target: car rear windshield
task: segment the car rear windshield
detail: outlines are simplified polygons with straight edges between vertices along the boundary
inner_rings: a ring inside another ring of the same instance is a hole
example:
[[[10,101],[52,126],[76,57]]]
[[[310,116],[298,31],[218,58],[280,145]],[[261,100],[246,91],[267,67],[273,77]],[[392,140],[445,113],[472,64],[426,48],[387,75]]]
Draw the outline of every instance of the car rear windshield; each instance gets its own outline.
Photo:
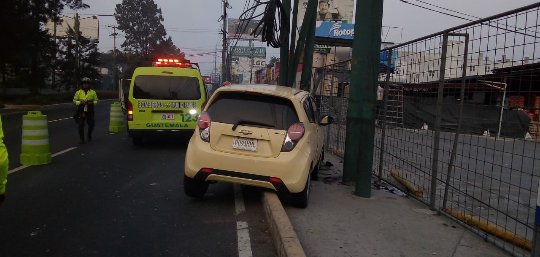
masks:
[[[136,99],[149,99],[172,100],[197,100],[201,98],[199,82],[198,78],[194,77],[172,76],[139,75],[135,79],[133,91],[133,97]]]
[[[279,130],[287,130],[290,125],[299,122],[297,114],[292,103],[287,99],[272,96],[264,95],[241,93],[233,93],[227,92],[219,95],[208,108],[208,113],[213,121],[222,123],[268,127]]]

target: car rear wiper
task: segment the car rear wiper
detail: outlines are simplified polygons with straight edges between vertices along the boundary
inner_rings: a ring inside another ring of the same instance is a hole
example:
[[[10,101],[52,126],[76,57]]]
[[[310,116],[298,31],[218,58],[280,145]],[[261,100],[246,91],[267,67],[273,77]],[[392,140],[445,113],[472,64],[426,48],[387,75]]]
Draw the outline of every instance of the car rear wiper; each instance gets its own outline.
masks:
[[[264,123],[253,121],[242,120],[238,121],[233,125],[232,130],[235,131],[238,126],[241,125],[255,125],[267,127],[274,128],[275,126],[271,124]]]

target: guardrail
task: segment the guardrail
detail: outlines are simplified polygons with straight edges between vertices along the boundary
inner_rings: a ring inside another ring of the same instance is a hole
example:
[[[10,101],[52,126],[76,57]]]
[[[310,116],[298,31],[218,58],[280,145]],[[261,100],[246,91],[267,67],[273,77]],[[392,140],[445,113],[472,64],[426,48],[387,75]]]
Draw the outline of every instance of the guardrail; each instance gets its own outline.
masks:
[[[370,93],[378,94],[374,164],[374,177],[396,184],[405,184],[411,195],[443,214],[458,220],[482,236],[516,256],[529,256],[535,231],[535,212],[540,169],[540,122],[540,38],[539,23],[540,3],[531,5],[446,30],[382,50],[380,68],[379,87]],[[342,156],[345,148],[346,118],[351,62],[347,61],[315,69],[313,94],[317,96],[321,112],[335,117],[336,122],[328,128],[327,149]]]

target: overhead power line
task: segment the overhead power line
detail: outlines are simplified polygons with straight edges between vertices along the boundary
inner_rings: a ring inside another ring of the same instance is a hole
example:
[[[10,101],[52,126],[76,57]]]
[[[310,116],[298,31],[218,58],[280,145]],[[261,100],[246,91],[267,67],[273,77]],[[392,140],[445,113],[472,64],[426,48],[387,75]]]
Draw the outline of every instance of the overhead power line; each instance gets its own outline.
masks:
[[[477,19],[481,19],[481,17],[476,16],[472,15],[459,11],[454,10],[441,6],[437,5],[427,2],[420,0],[414,0],[416,1],[430,6],[438,8],[443,10],[452,12],[469,17]]]
[[[456,15],[454,14],[449,13],[437,10],[427,7],[413,3],[409,2],[405,0],[400,0],[401,2],[414,6],[424,9],[434,12],[449,16],[456,18],[462,19],[468,21],[474,21],[474,20]]]
[[[436,5],[420,0],[414,0],[420,3],[424,4],[444,10],[453,12],[457,14],[452,14],[447,12],[436,10],[435,9],[420,5],[404,0],[400,0],[401,2],[417,7],[456,18],[472,22],[481,18],[461,12],[457,11],[451,9]],[[494,28],[516,33],[517,34],[521,34],[527,36],[533,37],[537,37],[539,32],[530,30],[527,28],[521,28],[514,25],[505,24],[503,23],[499,23],[498,21],[494,21],[495,25],[492,25],[491,22],[487,23],[482,23],[482,25],[486,25]],[[474,20],[457,15],[458,14],[466,16],[475,18]],[[535,35],[528,34],[530,31]]]

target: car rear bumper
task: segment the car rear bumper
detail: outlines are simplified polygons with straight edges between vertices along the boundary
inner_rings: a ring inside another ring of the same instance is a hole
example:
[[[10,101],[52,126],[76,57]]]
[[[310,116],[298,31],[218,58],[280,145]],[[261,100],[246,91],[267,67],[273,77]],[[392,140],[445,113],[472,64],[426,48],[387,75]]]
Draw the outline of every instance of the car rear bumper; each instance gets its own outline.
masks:
[[[156,129],[128,129],[128,132],[130,136],[135,137],[152,136],[171,135],[184,135],[188,136],[193,134],[194,130],[192,129],[162,129],[164,130]]]
[[[208,181],[222,181],[247,185],[267,188],[281,192],[299,193],[304,189],[312,164],[309,158],[310,154],[297,151],[287,152],[282,152],[279,156],[274,158],[256,157],[229,153],[216,151],[211,148],[209,143],[204,142],[196,136],[192,136],[186,153],[185,164],[185,175],[192,178]],[[212,172],[202,172],[203,169],[212,169]]]

